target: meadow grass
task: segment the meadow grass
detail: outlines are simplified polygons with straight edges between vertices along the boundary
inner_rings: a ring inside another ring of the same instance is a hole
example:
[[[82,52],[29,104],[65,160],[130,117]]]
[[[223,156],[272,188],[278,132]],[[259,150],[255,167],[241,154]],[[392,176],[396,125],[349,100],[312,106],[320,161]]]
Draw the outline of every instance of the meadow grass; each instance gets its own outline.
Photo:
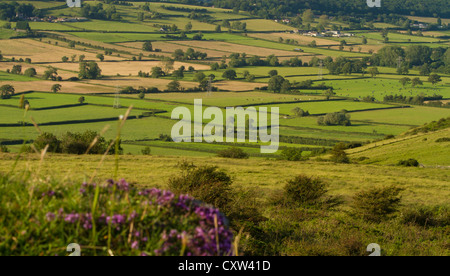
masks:
[[[330,194],[347,197],[356,192],[368,187],[395,184],[408,189],[403,196],[405,204],[421,203],[426,204],[432,201],[436,204],[448,204],[449,188],[447,184],[450,176],[449,171],[436,168],[409,168],[362,164],[354,164],[350,165],[311,161],[301,162],[288,162],[281,160],[251,159],[230,161],[229,159],[212,157],[152,156],[134,156],[123,155],[120,159],[119,175],[132,183],[139,183],[148,187],[152,186],[166,188],[167,180],[179,171],[179,163],[185,159],[199,166],[201,165],[214,164],[223,169],[235,178],[234,185],[239,186],[258,189],[264,194],[269,195],[270,191],[281,189],[286,180],[290,179],[293,175],[304,174],[317,176],[327,181],[330,185]],[[47,154],[46,165],[41,168],[43,174],[50,174],[57,171],[59,176],[70,176],[71,179],[80,181],[89,176],[97,167],[100,156],[79,156],[55,154]],[[105,157],[104,165],[98,170],[97,178],[102,179],[111,178],[114,174],[114,167],[115,157]],[[0,171],[6,173],[15,160],[13,154],[0,154]],[[27,155],[23,161],[19,163],[18,170],[23,169],[26,165],[34,167],[41,161],[39,157],[32,155]]]
[[[439,138],[450,137],[450,129],[446,129],[441,131],[436,132],[425,135],[421,134],[410,137],[403,137],[396,139],[388,140],[384,142],[379,142],[356,149],[353,149],[348,151],[351,157],[356,159],[362,157],[367,158],[362,163],[371,164],[397,165],[400,160],[407,160],[411,158],[418,160],[420,164],[427,166],[448,166],[450,163],[450,148],[448,142],[436,142]]]
[[[168,39],[162,38],[163,34],[153,33],[148,34],[138,33],[111,33],[89,32],[72,32],[71,35],[82,38],[101,42],[110,43],[122,42],[133,41],[148,41],[146,40],[155,41],[163,41]]]

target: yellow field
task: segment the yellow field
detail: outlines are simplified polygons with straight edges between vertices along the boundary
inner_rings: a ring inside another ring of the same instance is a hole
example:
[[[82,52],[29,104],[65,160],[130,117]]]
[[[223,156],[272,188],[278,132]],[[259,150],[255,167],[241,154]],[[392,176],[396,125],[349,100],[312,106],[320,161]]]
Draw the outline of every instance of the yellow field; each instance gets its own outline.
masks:
[[[301,45],[307,45],[311,43],[312,41],[316,41],[317,46],[334,45],[339,45],[340,43],[336,41],[327,39],[307,36],[299,35],[301,34],[285,33],[251,33],[253,34],[248,34],[248,36],[256,38],[270,40],[274,41],[278,41],[281,36],[284,40],[288,39],[295,40]]]
[[[102,86],[95,85],[91,85],[79,82],[64,82],[42,81],[21,82],[19,81],[9,81],[6,83],[12,85],[15,89],[16,93],[28,91],[32,90],[34,91],[51,92],[51,88],[53,85],[58,83],[62,85],[61,91],[58,93],[103,93],[114,92],[114,90],[110,88]]]
[[[105,86],[109,87],[109,92],[114,93],[117,86],[118,87],[124,87],[131,86],[137,89],[139,86],[148,87],[156,87],[161,90],[164,90],[171,81],[166,79],[145,78],[131,77],[113,77],[111,78],[106,78],[98,80],[86,80],[85,83],[89,84],[93,84]],[[198,83],[192,82],[180,81],[181,86],[185,88],[192,88],[198,86]]]
[[[301,54],[291,51],[287,51],[271,49],[259,47],[241,45],[237,45],[232,43],[225,42],[207,41],[181,41],[176,43],[178,44],[185,45],[190,47],[194,47],[208,49],[212,49],[232,53],[245,53],[249,55],[255,55],[259,56],[264,57],[271,55],[280,56],[298,56],[300,57],[306,54]]]
[[[99,66],[102,71],[102,75],[107,76],[117,76],[117,74],[124,76],[137,76],[139,71],[147,72],[151,72],[152,68],[157,66],[162,67],[162,63],[159,61],[124,61],[120,62],[97,62]],[[78,72],[79,68],[79,63],[56,63],[54,64],[47,64],[54,67],[76,72]],[[185,66],[187,68],[190,66],[194,67],[197,70],[206,70],[210,69],[210,66],[206,65],[186,63],[184,62],[175,62],[174,65],[175,70],[181,66]]]
[[[247,25],[247,30],[254,31],[278,31],[276,30],[282,31],[289,30],[293,30],[296,29],[290,26],[279,23],[276,22],[272,20],[260,19],[252,19],[248,20],[243,20],[239,22],[245,22]]]
[[[352,52],[359,52],[359,47],[361,47],[361,52],[364,53],[368,53],[370,49],[371,50],[376,53],[377,52],[386,45],[383,44],[379,44],[381,45],[357,45],[345,46],[343,50],[346,51],[350,51],[350,47],[354,47],[353,48]],[[329,49],[339,50],[339,46],[333,46]]]
[[[96,60],[96,53],[91,53],[67,48],[59,46],[52,45],[45,43],[45,39],[41,42],[31,39],[12,39],[10,40],[2,40],[0,44],[0,50],[4,56],[4,57],[9,58],[15,57],[16,59],[23,58],[30,58],[34,62],[60,62],[62,57],[66,56],[70,58],[73,55],[85,55],[87,59]]]
[[[229,52],[212,50],[210,49],[206,49],[195,47],[190,47],[179,43],[174,41],[175,42],[166,42],[159,41],[155,42],[152,42],[153,48],[156,49],[160,49],[164,52],[158,52],[157,54],[159,55],[164,54],[170,56],[171,56],[174,51],[178,49],[185,51],[189,48],[193,48],[194,50],[199,51],[205,53],[207,53],[208,57],[221,57],[225,55],[229,55],[230,53]],[[115,45],[120,45],[126,47],[132,48],[139,49],[142,47],[142,42],[127,42],[125,43],[118,43]]]
[[[255,89],[253,88],[266,86],[266,84],[258,83],[243,82],[231,81],[218,81],[220,82],[215,82],[214,85],[220,89],[232,91],[246,91],[253,90]]]
[[[431,23],[437,23],[437,18],[431,17],[424,17],[412,16],[408,16],[407,15],[408,19],[420,22]],[[442,18],[442,23],[449,24],[450,24],[450,19],[446,18]]]

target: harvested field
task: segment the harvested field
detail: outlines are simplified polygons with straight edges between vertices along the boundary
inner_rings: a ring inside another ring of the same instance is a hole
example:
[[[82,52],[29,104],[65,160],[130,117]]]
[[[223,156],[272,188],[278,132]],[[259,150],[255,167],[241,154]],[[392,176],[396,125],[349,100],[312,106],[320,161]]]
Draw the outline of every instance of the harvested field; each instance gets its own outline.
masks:
[[[208,49],[199,48],[195,47],[191,47],[186,45],[180,44],[175,41],[171,42],[166,42],[158,41],[156,42],[152,42],[154,49],[160,49],[163,51],[156,53],[159,55],[163,53],[168,55],[171,56],[174,51],[178,49],[185,51],[189,48],[193,48],[194,50],[202,52],[207,53],[209,59],[210,58],[217,58],[221,57],[225,55],[229,55],[229,52],[212,50]],[[124,43],[119,43],[115,44],[118,45],[130,48],[138,49],[142,48],[142,42],[128,42]]]
[[[91,85],[79,82],[64,82],[42,81],[37,81],[25,82],[17,81],[7,82],[15,88],[15,92],[18,93],[32,90],[34,91],[51,92],[51,88],[54,84],[58,83],[62,85],[61,91],[58,93],[78,93],[82,94],[87,93],[103,93],[114,92],[114,90],[108,87],[101,86],[95,85]]]
[[[110,78],[105,78],[98,80],[87,80],[83,83],[105,86],[105,88],[110,90],[110,92],[115,92],[117,88],[131,86],[137,88],[141,86],[146,87],[156,87],[161,90],[166,90],[167,86],[172,80],[162,79],[149,78],[127,77],[114,77]],[[185,88],[191,88],[196,87],[199,83],[193,82],[180,81],[181,86]]]
[[[295,28],[290,26],[279,23],[276,22],[272,20],[260,19],[252,19],[248,20],[243,20],[239,22],[245,22],[247,25],[247,29],[251,31],[277,31],[294,30]]]
[[[31,39],[14,39],[10,40],[2,40],[2,43],[0,45],[0,50],[5,57],[8,58],[15,57],[16,59],[23,58],[30,58],[34,64],[34,62],[59,62],[63,56],[71,57],[73,55],[85,55],[87,59],[96,59],[96,54],[57,46]],[[20,48],[20,52],[16,51]]]
[[[137,76],[139,71],[150,72],[153,67],[162,66],[162,63],[159,61],[124,61],[120,62],[98,62],[99,67],[102,71],[102,75],[107,76],[117,76],[117,74],[124,76]],[[49,65],[66,70],[78,72],[79,68],[79,63],[57,63],[55,64],[49,64]],[[210,69],[210,66],[198,64],[194,64],[182,62],[174,62],[174,68],[178,68],[183,65],[187,68],[192,65],[196,70],[206,70]]]
[[[275,41],[279,41],[279,39],[281,36],[284,40],[288,39],[295,40],[301,45],[307,45],[313,41],[316,41],[317,46],[339,45],[339,42],[322,38],[313,37],[300,35],[301,34],[285,33],[253,33],[247,35],[250,37]]]
[[[376,53],[379,50],[385,46],[384,44],[379,44],[381,45],[353,45],[345,46],[343,50],[346,51],[350,51],[350,48],[353,47],[352,53],[353,52],[359,52],[359,47],[361,47],[361,53],[369,53],[370,49],[371,50]],[[336,50],[339,50],[339,46],[333,46],[329,48],[331,49]]]
[[[176,43],[178,44],[185,45],[191,47],[196,47],[202,49],[212,49],[225,52],[232,53],[246,53],[249,55],[255,55],[265,57],[270,55],[281,56],[303,56],[306,54],[302,54],[291,51],[278,50],[265,48],[252,46],[240,45],[235,44],[226,42],[199,41],[180,41]]]
[[[248,91],[253,90],[257,87],[262,87],[266,86],[266,84],[258,83],[242,82],[232,81],[221,81],[213,83],[215,84],[213,85],[219,88],[219,89],[231,91]]]
[[[13,62],[1,62],[0,65],[0,70],[2,71],[6,71],[7,69],[11,69],[14,65],[18,65],[18,64],[22,66],[22,74],[26,69],[31,68],[35,68],[38,77],[42,76],[47,68],[51,65],[45,64],[32,64]],[[58,75],[65,79],[79,75],[76,73],[63,70],[58,70]],[[59,64],[65,64],[63,63],[57,63],[52,65],[53,66],[57,68],[59,68]],[[78,66],[78,63],[73,63],[73,64]]]

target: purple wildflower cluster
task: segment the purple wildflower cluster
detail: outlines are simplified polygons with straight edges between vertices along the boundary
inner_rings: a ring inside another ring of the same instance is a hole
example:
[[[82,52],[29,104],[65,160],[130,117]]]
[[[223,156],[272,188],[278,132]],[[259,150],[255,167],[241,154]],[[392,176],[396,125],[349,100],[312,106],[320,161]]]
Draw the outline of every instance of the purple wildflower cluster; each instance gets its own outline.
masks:
[[[115,213],[111,214],[106,210],[94,219],[97,226],[111,226],[115,230],[114,235],[122,235],[126,232],[127,240],[131,249],[143,251],[153,245],[147,246],[148,235],[152,233],[152,228],[159,227],[169,228],[164,220],[156,224],[146,225],[146,218],[148,206],[157,206],[157,210],[165,210],[169,213],[171,218],[178,217],[182,220],[188,219],[192,224],[189,230],[165,230],[162,235],[163,245],[153,253],[157,255],[164,255],[179,254],[184,247],[184,254],[189,256],[230,255],[232,250],[232,233],[227,227],[227,221],[224,215],[216,208],[207,206],[191,197],[186,195],[176,197],[172,192],[158,189],[145,189],[139,190],[132,188],[124,179],[117,182],[108,179],[106,185],[100,186],[100,192],[109,194],[115,185],[116,200],[124,200],[123,194],[127,194],[127,205],[131,202],[138,204],[130,208],[137,208],[130,213]],[[51,221],[58,220],[68,224],[80,224],[84,230],[92,230],[92,213],[64,213],[61,208],[57,214],[47,213],[44,219]],[[96,184],[83,183],[80,190],[81,194],[90,196],[95,190]],[[147,251],[140,255],[149,255]],[[107,196],[102,198],[111,198]]]
[[[232,248],[232,232],[226,228],[227,221],[224,215],[217,209],[213,207],[204,206],[193,198],[186,195],[180,195],[175,201],[173,194],[167,191],[163,191],[160,195],[159,201],[166,203],[168,198],[175,207],[182,209],[186,212],[196,214],[199,218],[199,226],[196,227],[194,233],[188,233],[184,231],[179,232],[173,228],[168,234],[164,233],[162,237],[164,241],[162,248],[154,252],[158,255],[161,255],[168,251],[177,250],[182,243],[186,242],[185,254],[189,256],[208,256],[227,255],[231,254]]]
[[[108,188],[112,188],[112,187],[116,186],[117,190],[122,191],[128,192],[130,190],[130,186],[128,182],[127,182],[123,179],[117,182],[114,182],[114,180],[110,179],[108,180],[107,181],[107,186]]]
[[[82,214],[75,213],[72,213],[64,215],[64,221],[72,224],[79,223],[81,224],[84,229],[88,230],[92,229],[92,216],[90,213]]]

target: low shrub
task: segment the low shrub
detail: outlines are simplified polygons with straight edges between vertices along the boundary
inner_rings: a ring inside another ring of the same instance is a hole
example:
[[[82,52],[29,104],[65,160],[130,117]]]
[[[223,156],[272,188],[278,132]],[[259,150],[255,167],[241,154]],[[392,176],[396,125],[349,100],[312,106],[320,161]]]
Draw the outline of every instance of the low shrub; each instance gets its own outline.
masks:
[[[149,146],[145,147],[145,148],[141,150],[141,153],[144,155],[149,155],[151,154],[151,150]]]
[[[49,144],[48,152],[72,154],[84,154],[88,152],[90,154],[103,154],[107,151],[109,146],[112,142],[112,140],[107,141],[104,137],[102,137],[96,132],[88,130],[82,133],[76,133],[68,132],[62,135],[61,138],[57,138],[54,134],[48,133],[43,133],[37,137],[33,144],[37,150],[42,150]],[[115,154],[115,147],[111,147],[108,153],[111,154]],[[118,154],[122,154],[123,150],[121,147],[121,142],[119,139],[119,150]]]
[[[419,162],[415,159],[409,159],[407,160],[400,160],[397,165],[399,166],[410,167],[417,167],[419,166]]]
[[[299,175],[294,178],[288,181],[284,188],[284,192],[283,194],[285,199],[288,203],[302,205],[314,205],[322,201],[324,197],[327,192],[326,184],[319,178],[309,177],[305,175]]]
[[[434,142],[438,143],[445,142],[450,142],[450,137],[441,137],[443,138],[439,138]]]
[[[48,152],[52,152],[56,153],[61,152],[61,141],[54,135],[50,133],[45,132],[41,134],[34,140],[33,144],[37,150],[41,151],[42,150],[48,145],[49,145]]]
[[[225,149],[217,152],[217,156],[220,157],[228,158],[241,159],[247,159],[249,158],[249,154],[245,152],[240,148],[236,147],[230,147],[232,148]]]
[[[306,160],[307,158],[302,156],[303,151],[302,150],[301,148],[291,147],[287,147],[283,149],[281,153],[281,159],[291,161],[299,161]]]
[[[330,160],[336,163],[350,164],[350,160],[347,154],[344,150],[334,150],[330,153],[332,153],[331,159]]]
[[[231,188],[232,180],[224,171],[218,170],[218,167],[214,166],[204,166],[198,167],[190,163],[182,162],[180,166],[182,173],[178,176],[176,176],[169,179],[168,187],[174,192],[178,194],[188,194],[209,204],[211,204],[219,208],[225,212],[230,209],[231,198],[233,197]]]
[[[444,208],[439,206],[434,207],[422,206],[414,206],[406,209],[402,212],[401,219],[403,223],[408,224],[412,224],[424,227],[445,227],[450,226],[450,211],[448,208]]]
[[[9,153],[9,149],[4,145],[1,145],[0,143],[0,153]]]
[[[386,219],[390,218],[395,212],[397,212],[400,205],[401,200],[400,193],[403,189],[399,188],[395,186],[390,186],[386,187],[373,187],[363,191],[357,193],[353,198],[352,207],[354,212],[357,216],[361,217],[366,220],[370,221],[379,222]]]

